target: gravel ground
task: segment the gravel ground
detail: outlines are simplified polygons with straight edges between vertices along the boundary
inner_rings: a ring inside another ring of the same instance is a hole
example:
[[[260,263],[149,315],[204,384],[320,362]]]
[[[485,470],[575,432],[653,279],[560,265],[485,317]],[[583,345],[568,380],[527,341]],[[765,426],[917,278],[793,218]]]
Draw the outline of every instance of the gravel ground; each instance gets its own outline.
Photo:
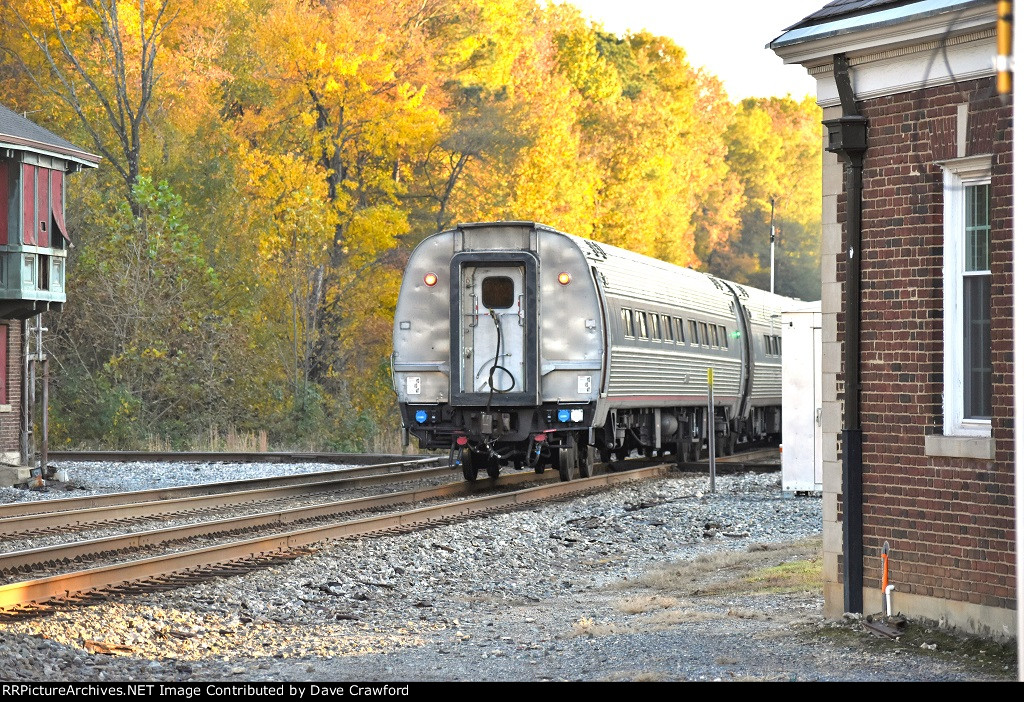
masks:
[[[898,641],[871,636],[856,619],[824,620],[820,587],[798,564],[820,564],[821,498],[782,496],[779,473],[719,474],[712,494],[706,476],[687,474],[601,491],[580,498],[399,535],[334,542],[284,565],[162,593],[119,597],[99,604],[64,609],[43,618],[0,623],[0,680],[29,681],[690,681],[1015,681],[1015,646],[955,637],[910,621]],[[221,470],[237,478],[295,470],[324,470],[323,466],[207,466],[66,464],[73,485],[100,492],[215,480]],[[0,501],[68,495],[4,490]],[[773,581],[746,580],[767,569],[781,579]]]

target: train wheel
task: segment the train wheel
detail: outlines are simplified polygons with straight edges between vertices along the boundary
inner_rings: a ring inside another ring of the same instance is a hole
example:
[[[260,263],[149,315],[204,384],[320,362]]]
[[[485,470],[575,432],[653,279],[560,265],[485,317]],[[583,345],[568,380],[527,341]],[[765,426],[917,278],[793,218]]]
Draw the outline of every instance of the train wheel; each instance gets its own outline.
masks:
[[[737,437],[736,433],[730,433],[729,435],[723,438],[723,450],[726,456],[730,456],[734,454],[736,449]]]
[[[592,476],[594,472],[594,468],[596,449],[588,445],[582,445],[578,450],[577,466],[580,477],[587,478]]]
[[[688,448],[688,442],[677,440],[675,444],[675,453],[677,466],[682,467],[683,464],[687,462],[689,453]]]
[[[694,463],[699,462],[701,451],[701,443],[698,441],[690,441],[688,447],[687,452],[688,456],[687,461]]]
[[[495,479],[499,477],[500,471],[500,467],[496,460],[492,460],[487,463],[486,470],[487,473],[490,478]]]
[[[467,449],[463,452],[462,467],[463,475],[465,480],[472,482],[477,479],[480,467],[482,457]]]
[[[577,463],[577,449],[575,440],[569,439],[566,447],[558,450],[559,470],[559,474],[561,481],[569,481],[576,477]]]

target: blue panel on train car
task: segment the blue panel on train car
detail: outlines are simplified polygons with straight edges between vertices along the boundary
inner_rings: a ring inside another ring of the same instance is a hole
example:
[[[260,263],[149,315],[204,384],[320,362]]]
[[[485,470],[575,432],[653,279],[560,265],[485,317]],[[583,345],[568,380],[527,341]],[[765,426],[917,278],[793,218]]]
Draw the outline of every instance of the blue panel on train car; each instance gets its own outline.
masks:
[[[557,417],[559,422],[563,422],[564,423],[570,421],[570,411],[566,409],[563,409],[558,411]]]
[[[415,418],[417,422],[421,424],[427,422],[428,415],[425,410],[418,410],[415,414]]]

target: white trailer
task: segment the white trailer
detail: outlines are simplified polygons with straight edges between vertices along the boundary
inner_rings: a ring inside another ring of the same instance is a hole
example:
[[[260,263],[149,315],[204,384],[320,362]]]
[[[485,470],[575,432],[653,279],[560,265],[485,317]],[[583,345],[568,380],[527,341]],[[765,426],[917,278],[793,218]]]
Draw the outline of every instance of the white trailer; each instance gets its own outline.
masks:
[[[785,352],[782,357],[782,488],[784,494],[791,496],[801,494],[820,493],[822,489],[822,434],[821,430],[822,388],[821,302],[797,303],[782,313],[782,342]]]

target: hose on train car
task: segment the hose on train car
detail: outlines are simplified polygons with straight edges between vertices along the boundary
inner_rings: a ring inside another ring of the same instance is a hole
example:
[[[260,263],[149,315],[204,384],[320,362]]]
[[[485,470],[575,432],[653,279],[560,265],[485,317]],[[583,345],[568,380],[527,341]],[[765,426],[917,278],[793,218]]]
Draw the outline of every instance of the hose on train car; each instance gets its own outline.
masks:
[[[490,309],[489,313],[495,325],[496,329],[497,344],[494,362],[488,373],[488,382],[489,390],[488,399],[486,407],[489,411],[494,393],[504,394],[512,391],[515,387],[516,383],[515,378],[508,369],[500,365],[501,351],[503,344],[503,333],[499,317],[494,309]],[[496,388],[494,382],[494,373],[499,369],[504,372],[511,380],[511,384],[509,388],[505,389]]]

